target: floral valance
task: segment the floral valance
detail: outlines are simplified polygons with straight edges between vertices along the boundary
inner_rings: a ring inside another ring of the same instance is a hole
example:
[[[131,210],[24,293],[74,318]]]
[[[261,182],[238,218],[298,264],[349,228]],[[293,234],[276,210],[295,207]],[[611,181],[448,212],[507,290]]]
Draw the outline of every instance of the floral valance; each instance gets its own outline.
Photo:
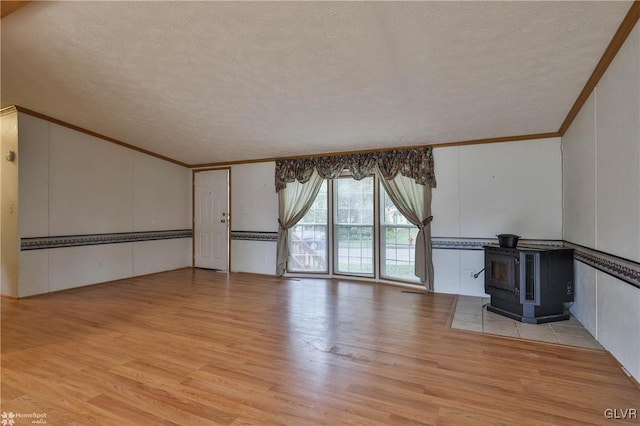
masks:
[[[296,159],[276,161],[275,179],[276,193],[287,186],[286,184],[297,180],[301,183],[306,183],[311,177],[315,169],[323,179],[335,179],[347,168],[354,179],[359,180],[374,173],[377,169],[384,179],[393,179],[398,173],[414,179],[416,183],[436,188],[432,147],[420,148],[329,156],[309,157]]]

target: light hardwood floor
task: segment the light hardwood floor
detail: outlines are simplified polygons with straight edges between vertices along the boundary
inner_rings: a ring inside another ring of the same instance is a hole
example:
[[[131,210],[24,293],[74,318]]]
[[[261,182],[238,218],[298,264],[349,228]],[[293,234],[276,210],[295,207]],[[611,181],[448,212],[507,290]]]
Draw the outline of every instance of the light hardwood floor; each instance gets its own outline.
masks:
[[[127,425],[179,424],[183,425],[370,424],[393,425],[568,425],[613,424],[603,416],[605,409],[640,408],[640,390],[624,375],[608,352],[478,334],[449,328],[456,295],[403,293],[401,287],[333,280],[286,280],[246,274],[224,274],[201,270],[185,269],[20,300],[2,299],[1,412],[46,414],[47,425],[96,424]],[[31,424],[31,420],[17,419],[15,425]]]

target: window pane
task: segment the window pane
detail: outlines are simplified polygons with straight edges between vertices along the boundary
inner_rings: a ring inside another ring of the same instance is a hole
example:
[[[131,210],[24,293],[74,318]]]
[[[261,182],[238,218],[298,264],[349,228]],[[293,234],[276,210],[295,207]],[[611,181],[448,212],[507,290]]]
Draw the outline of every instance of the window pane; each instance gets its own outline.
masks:
[[[328,272],[327,253],[327,217],[328,213],[327,208],[327,182],[324,181],[313,205],[303,218],[293,227],[289,230],[289,242],[290,252],[288,266],[288,270],[294,272]]]
[[[379,194],[380,250],[380,272],[376,272],[377,256],[374,252],[375,243],[374,238],[375,209],[374,178],[370,177],[357,181],[349,177],[332,180],[334,198],[333,215],[333,234],[328,228],[329,218],[327,192],[329,183],[324,181],[318,195],[311,208],[298,224],[290,230],[290,254],[288,270],[292,272],[302,272],[329,273],[329,239],[334,237],[332,253],[335,273],[370,277],[377,276],[385,278],[411,282],[420,281],[415,275],[415,243],[418,231],[397,209],[381,185]]]
[[[336,272],[370,276],[374,274],[373,241],[373,178],[369,177],[359,181],[349,178],[342,178],[335,180],[336,206],[335,229],[337,253]]]
[[[381,223],[384,225],[402,225],[413,226],[398,210],[389,197],[384,189],[384,187],[380,184],[381,204],[384,210],[381,219]]]
[[[405,281],[420,281],[415,275],[415,242],[418,231],[418,228],[412,225],[397,209],[387,194],[382,185],[380,185],[381,203],[381,244],[381,276],[388,278],[397,279]]]

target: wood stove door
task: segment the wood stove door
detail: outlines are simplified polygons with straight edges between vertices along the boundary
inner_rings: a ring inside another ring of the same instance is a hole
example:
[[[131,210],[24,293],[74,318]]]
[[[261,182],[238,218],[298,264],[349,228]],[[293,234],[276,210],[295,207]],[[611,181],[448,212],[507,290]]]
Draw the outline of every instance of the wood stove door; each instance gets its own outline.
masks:
[[[485,252],[485,290],[488,294],[490,288],[496,288],[518,294],[520,292],[519,279],[519,258],[515,256],[504,255],[495,253]]]

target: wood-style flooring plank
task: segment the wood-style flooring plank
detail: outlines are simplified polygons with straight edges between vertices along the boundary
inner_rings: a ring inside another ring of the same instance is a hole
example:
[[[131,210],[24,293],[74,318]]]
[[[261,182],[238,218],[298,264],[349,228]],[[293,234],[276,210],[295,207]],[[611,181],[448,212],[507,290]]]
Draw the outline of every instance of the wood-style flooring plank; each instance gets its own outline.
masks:
[[[1,411],[17,413],[47,413],[47,424],[108,425],[345,425],[606,425],[612,422],[604,416],[604,409],[640,408],[640,391],[606,352],[449,329],[456,300],[455,295],[403,293],[400,287],[340,280],[286,279],[247,274],[224,274],[203,270],[184,269],[18,300],[1,299]],[[640,419],[618,419],[617,424],[638,424]]]

